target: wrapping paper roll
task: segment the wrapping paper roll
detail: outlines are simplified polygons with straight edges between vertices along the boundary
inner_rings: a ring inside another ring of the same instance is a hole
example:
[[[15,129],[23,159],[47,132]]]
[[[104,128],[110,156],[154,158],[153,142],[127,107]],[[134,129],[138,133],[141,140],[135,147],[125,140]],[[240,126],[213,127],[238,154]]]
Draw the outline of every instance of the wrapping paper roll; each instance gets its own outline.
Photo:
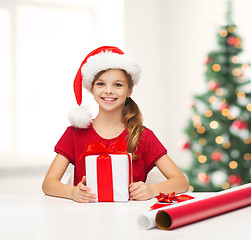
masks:
[[[179,203],[175,204],[170,204],[170,206],[164,206],[164,207],[149,211],[145,212],[145,213],[140,215],[137,221],[137,223],[140,228],[148,230],[149,229],[156,227],[155,217],[158,212],[158,211],[171,208],[177,207],[178,204],[180,206],[185,205],[193,201],[198,201],[203,198],[199,197],[196,197],[196,199],[194,199]]]
[[[169,230],[194,222],[208,218],[214,216],[236,209],[246,206],[251,204],[251,184],[247,184],[237,188],[235,188],[231,191],[223,191],[219,193],[212,197],[198,201],[192,202],[188,204],[158,211],[155,218],[156,224],[159,229]]]
[[[137,222],[139,227],[143,229],[150,229],[156,227],[156,225],[161,229],[172,229],[176,227],[180,226],[200,220],[225,212],[232,210],[251,204],[251,183],[249,183],[238,187],[216,193],[214,196],[198,197],[194,199],[180,203],[150,211],[145,212],[144,214],[140,215]],[[185,210],[187,212],[181,212]],[[171,214],[169,216],[169,210]],[[176,215],[177,212],[180,215]]]
[[[149,211],[139,216],[139,217],[137,221],[137,223],[140,228],[148,230],[149,229],[156,227],[155,219],[157,212],[161,210],[162,209],[162,210],[167,208],[168,207],[164,207],[162,208],[160,208],[155,210]]]

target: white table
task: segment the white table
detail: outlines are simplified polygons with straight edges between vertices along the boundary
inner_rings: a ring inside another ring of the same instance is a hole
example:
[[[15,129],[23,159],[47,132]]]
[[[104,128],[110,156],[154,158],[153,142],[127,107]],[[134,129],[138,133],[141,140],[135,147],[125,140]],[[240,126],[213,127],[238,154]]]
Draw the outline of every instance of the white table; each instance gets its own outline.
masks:
[[[150,239],[159,240],[164,239],[166,240],[171,239],[175,240],[182,239],[204,239],[224,239],[228,240],[235,239],[250,239],[251,215],[251,206],[195,223],[172,230],[166,231],[155,228],[150,230],[143,230],[138,227],[137,222],[138,216],[148,210],[157,200],[153,199],[148,201],[130,201],[126,203],[100,203],[82,204],[76,203],[70,200],[51,197],[46,196],[41,193],[35,195],[23,194],[6,194],[0,195],[0,239],[29,240],[33,239],[40,240],[75,239],[100,240],[104,239],[111,240],[127,240],[131,239],[146,240]],[[211,193],[191,193],[195,198],[206,196]]]

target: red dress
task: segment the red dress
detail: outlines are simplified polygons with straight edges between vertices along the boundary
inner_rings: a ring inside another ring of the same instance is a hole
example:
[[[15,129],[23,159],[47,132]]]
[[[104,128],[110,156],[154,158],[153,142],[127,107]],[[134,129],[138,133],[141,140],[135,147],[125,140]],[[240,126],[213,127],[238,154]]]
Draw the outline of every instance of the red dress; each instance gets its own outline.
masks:
[[[81,155],[88,145],[95,141],[98,141],[102,143],[107,147],[112,143],[116,141],[121,137],[126,138],[128,133],[126,128],[119,136],[111,139],[105,139],[100,136],[94,129],[91,124],[88,128],[84,129],[76,128],[72,126],[67,128],[65,132],[62,136],[58,142],[55,147],[55,152],[62,155],[68,159],[70,163],[74,164],[74,184],[75,186],[81,181],[83,176],[85,176],[85,160],[80,158]],[[141,138],[139,142],[137,152],[136,150],[137,159],[132,161],[133,165],[133,181],[136,182],[141,181],[145,182],[148,173],[153,167],[156,161],[161,157],[167,153],[166,149],[160,142],[151,130],[145,128],[142,133]]]

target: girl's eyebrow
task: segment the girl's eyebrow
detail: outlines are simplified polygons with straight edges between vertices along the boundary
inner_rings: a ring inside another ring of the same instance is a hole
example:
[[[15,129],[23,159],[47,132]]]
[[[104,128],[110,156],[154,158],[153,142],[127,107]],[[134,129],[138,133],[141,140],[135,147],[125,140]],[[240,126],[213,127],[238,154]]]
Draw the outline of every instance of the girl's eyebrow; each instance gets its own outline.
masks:
[[[120,82],[125,82],[125,80],[117,79],[119,80],[114,80]]]
[[[113,82],[125,83],[127,81],[120,79],[116,79],[118,80],[114,80]]]

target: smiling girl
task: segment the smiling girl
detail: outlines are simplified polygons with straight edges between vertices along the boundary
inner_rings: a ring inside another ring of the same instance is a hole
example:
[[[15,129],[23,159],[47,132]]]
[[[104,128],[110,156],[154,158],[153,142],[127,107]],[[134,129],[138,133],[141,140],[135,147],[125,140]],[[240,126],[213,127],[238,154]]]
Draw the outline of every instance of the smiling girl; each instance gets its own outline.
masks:
[[[188,190],[189,184],[186,178],[183,174],[167,154],[167,151],[151,130],[143,126],[142,115],[137,105],[131,98],[133,88],[138,82],[141,74],[141,70],[140,66],[136,60],[130,56],[123,53],[119,48],[106,46],[96,49],[87,55],[80,67],[74,81],[74,90],[77,102],[80,106],[82,101],[82,85],[92,93],[99,107],[99,111],[97,117],[92,120],[90,115],[83,106],[71,112],[69,116],[71,124],[62,136],[55,147],[56,156],[53,161],[43,182],[42,188],[45,194],[59,197],[68,198],[78,202],[86,202],[95,201],[97,196],[85,185],[86,181],[85,162],[80,157],[88,145],[95,141],[99,141],[108,147],[119,139],[124,138],[127,140],[128,152],[132,153],[133,159],[132,163],[133,167],[133,182],[128,186],[131,198],[135,200],[146,200],[155,197],[161,192],[166,194],[172,192],[180,193]],[[147,173],[156,165],[167,179],[166,181],[155,184],[146,184]],[[74,186],[67,185],[60,182],[61,179],[70,163],[74,165]]]

